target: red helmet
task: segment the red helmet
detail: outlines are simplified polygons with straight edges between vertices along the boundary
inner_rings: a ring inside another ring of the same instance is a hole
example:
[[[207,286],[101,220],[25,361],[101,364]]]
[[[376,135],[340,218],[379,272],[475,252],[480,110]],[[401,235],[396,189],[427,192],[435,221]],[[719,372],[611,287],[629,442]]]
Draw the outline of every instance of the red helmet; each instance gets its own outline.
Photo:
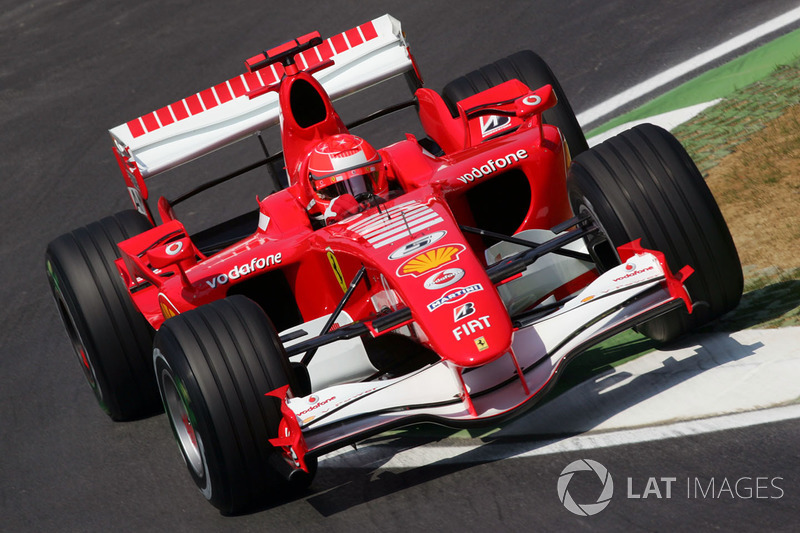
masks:
[[[313,150],[308,161],[309,179],[315,199],[323,210],[334,198],[344,194],[350,194],[360,201],[367,195],[381,194],[387,186],[385,172],[380,155],[371,145],[361,138],[350,134],[336,134],[322,141]]]

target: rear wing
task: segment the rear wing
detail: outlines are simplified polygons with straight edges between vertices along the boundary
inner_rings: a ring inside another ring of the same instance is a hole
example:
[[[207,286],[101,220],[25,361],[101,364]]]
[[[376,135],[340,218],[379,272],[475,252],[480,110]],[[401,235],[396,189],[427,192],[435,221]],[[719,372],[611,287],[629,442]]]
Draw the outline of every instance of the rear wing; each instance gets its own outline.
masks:
[[[135,203],[139,192],[146,201],[147,195],[143,180],[187,162],[274,125],[279,121],[278,97],[274,91],[250,99],[248,95],[279,80],[283,73],[281,65],[276,64],[255,72],[243,74],[143,116],[120,125],[110,130],[117,158]],[[399,21],[387,14],[324,41],[319,45],[296,56],[297,65],[306,70],[331,59],[335,60],[333,65],[315,73],[314,77],[321,83],[332,99],[339,98],[413,69],[418,76]]]

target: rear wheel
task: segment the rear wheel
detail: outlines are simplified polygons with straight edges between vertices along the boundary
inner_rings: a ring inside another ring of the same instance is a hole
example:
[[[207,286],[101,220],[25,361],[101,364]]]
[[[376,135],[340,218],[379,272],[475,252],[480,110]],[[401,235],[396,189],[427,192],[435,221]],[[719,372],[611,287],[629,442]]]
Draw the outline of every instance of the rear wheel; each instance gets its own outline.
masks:
[[[647,123],[622,133],[580,155],[572,163],[567,182],[571,206],[576,214],[588,212],[602,229],[602,237],[587,243],[602,271],[619,263],[616,247],[641,237],[643,247],[663,252],[671,270],[676,271],[688,263],[695,271],[685,284],[691,298],[698,304],[691,316],[679,309],[639,326],[641,332],[658,341],[668,341],[733,309],[740,302],[743,286],[742,271],[735,245],[717,204],[694,163],[680,144],[669,132]]]
[[[533,90],[548,84],[552,85],[558,101],[557,105],[543,113],[544,121],[559,128],[564,136],[573,157],[586,150],[588,146],[583,132],[565,94],[556,78],[545,61],[532,51],[527,50],[518,52],[507,57],[482,67],[448,83],[442,91],[442,97],[453,115],[457,115],[456,102],[512,79],[520,80]]]
[[[46,253],[46,265],[49,283],[62,319],[80,364],[100,406],[115,420],[129,420],[153,414],[160,410],[161,404],[152,374],[151,357],[153,330],[133,304],[114,262],[120,255],[116,244],[153,227],[146,218],[134,210],[128,210],[106,218],[61,236],[49,243]]]
[[[279,401],[264,394],[288,384],[295,391],[297,386],[286,355],[269,318],[257,304],[243,296],[232,296],[179,315],[165,322],[156,336],[153,357],[157,381],[172,429],[193,480],[204,495],[214,506],[226,513],[237,513],[266,503],[268,497],[277,495],[277,490],[287,488],[287,484],[270,466],[277,452],[267,440],[277,437],[281,417]],[[303,489],[312,481],[316,460],[308,460],[311,474],[292,478],[291,489]]]

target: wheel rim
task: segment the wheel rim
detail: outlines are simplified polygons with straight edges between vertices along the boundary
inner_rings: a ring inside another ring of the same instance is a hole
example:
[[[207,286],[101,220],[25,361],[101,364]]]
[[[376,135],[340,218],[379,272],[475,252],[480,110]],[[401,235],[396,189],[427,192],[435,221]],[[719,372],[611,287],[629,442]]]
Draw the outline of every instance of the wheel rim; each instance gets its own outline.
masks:
[[[163,392],[166,410],[180,447],[190,467],[198,477],[203,477],[205,471],[203,461],[200,438],[194,427],[194,416],[188,408],[187,403],[168,370],[162,370],[161,377],[161,388]]]

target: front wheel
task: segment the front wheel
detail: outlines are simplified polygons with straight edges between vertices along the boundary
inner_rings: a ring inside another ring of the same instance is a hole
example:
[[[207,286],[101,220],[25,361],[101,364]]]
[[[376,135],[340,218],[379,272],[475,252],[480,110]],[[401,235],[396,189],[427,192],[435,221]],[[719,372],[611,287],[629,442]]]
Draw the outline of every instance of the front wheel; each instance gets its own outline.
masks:
[[[269,318],[257,304],[243,296],[232,296],[179,315],[165,322],[156,335],[153,354],[156,379],[171,427],[191,476],[202,493],[213,505],[225,513],[237,513],[263,504],[287,484],[270,466],[273,454],[278,453],[268,441],[277,436],[281,415],[278,400],[264,394],[288,384],[294,391],[296,386],[286,355]],[[302,489],[311,482],[316,462],[312,460],[309,465],[311,475],[293,477],[289,489]]]
[[[641,238],[643,246],[664,253],[670,269],[675,272],[688,263],[695,271],[684,284],[693,301],[698,303],[691,316],[679,309],[642,324],[638,330],[655,340],[665,342],[706,323],[733,309],[741,298],[743,286],[742,270],[733,240],[717,204],[694,163],[680,144],[669,132],[650,124],[644,124],[624,132],[581,154],[572,163],[567,180],[568,194],[575,214],[588,213],[602,229],[602,237],[586,242],[602,272],[619,263],[616,246]]]

